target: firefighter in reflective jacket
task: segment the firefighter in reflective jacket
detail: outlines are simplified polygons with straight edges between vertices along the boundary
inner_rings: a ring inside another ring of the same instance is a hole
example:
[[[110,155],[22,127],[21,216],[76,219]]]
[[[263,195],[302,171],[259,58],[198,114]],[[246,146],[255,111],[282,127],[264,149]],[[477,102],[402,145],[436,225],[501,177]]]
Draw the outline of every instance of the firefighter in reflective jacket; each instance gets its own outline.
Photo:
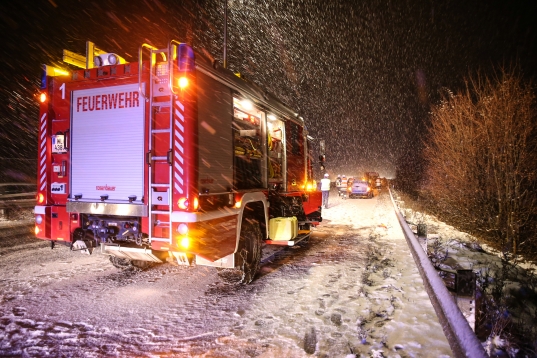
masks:
[[[328,208],[328,204],[329,194],[331,182],[329,178],[329,174],[327,172],[321,180],[322,202],[322,206],[326,209]]]
[[[341,187],[346,188],[347,188],[348,181],[345,175],[343,175],[342,178],[341,183]]]

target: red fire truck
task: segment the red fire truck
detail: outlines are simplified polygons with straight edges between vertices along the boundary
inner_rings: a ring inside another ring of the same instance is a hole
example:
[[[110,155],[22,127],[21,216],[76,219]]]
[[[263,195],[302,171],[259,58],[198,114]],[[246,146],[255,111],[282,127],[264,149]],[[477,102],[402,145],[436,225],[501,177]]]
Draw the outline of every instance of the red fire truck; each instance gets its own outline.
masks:
[[[63,61],[81,68],[68,71],[44,65],[39,113],[37,204],[35,208],[36,238],[69,244],[71,249],[91,253],[96,247],[109,256],[114,265],[170,261],[188,265],[193,263],[224,268],[237,274],[239,282],[249,283],[256,274],[264,245],[292,245],[309,237],[311,231],[321,220],[321,195],[313,181],[311,143],[302,117],[263,89],[196,53],[187,45],[173,40],[162,50],[147,44],[140,45],[137,62],[127,63],[121,56],[98,49],[91,41],[86,44],[86,56],[64,50]]]

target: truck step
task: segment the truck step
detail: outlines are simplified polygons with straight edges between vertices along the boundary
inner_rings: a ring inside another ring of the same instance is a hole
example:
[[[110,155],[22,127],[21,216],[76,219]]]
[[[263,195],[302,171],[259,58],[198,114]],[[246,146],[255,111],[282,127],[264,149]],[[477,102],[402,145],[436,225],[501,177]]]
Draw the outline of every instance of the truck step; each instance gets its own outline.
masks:
[[[170,186],[170,184],[166,183],[154,183],[150,184],[152,188],[158,188],[156,187],[163,188],[169,188]]]
[[[160,237],[150,237],[149,240],[152,241],[166,242],[170,242],[170,238]]]
[[[268,245],[290,246],[293,246],[299,242],[305,239],[309,238],[310,234],[311,236],[311,231],[304,232],[302,231],[292,240],[288,240],[290,241],[284,240],[265,240],[265,243]]]
[[[160,214],[169,215],[170,213],[169,211],[165,210],[151,210],[150,213],[153,214]]]
[[[161,222],[159,223],[154,223],[153,227],[164,228],[170,228],[171,226],[169,222]]]
[[[154,129],[150,131],[153,133],[170,133],[171,129],[169,128],[165,128],[167,129]]]
[[[168,100],[169,101],[152,101],[152,106],[155,107],[171,107],[171,104],[172,102]],[[163,97],[168,97],[169,99],[169,96],[160,96]],[[156,98],[158,97],[153,97]],[[158,98],[160,98],[159,96]]]
[[[150,249],[142,248],[124,247],[117,245],[109,245],[101,244],[101,252],[104,254],[114,256],[121,258],[132,260],[138,260],[156,262],[160,263],[163,261]]]

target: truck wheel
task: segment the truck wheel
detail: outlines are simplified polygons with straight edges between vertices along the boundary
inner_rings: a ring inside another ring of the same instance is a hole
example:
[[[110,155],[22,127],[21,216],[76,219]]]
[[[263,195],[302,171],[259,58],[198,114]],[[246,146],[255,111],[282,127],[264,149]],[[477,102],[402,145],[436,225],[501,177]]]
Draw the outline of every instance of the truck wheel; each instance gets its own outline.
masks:
[[[148,261],[138,260],[131,260],[114,256],[110,256],[109,259],[113,266],[119,269],[126,269],[130,270],[134,269],[145,270],[154,266],[156,263]]]
[[[132,260],[131,263],[131,265],[141,270],[145,270],[150,268],[156,265],[157,264],[156,262],[140,260]]]
[[[113,266],[119,269],[127,269],[131,267],[131,261],[127,259],[121,258],[114,256],[110,256],[109,259]]]
[[[258,221],[254,219],[247,219],[243,220],[237,253],[236,254],[236,266],[242,273],[242,280],[238,281],[241,283],[247,284],[251,282],[258,271],[261,257],[261,252],[262,236]]]
[[[248,219],[244,218],[242,223],[238,249],[235,255],[235,268],[231,269],[224,269],[219,271],[219,275],[222,280],[228,283],[235,283],[248,284],[253,280],[259,268],[261,254],[262,236],[258,221],[254,219]]]

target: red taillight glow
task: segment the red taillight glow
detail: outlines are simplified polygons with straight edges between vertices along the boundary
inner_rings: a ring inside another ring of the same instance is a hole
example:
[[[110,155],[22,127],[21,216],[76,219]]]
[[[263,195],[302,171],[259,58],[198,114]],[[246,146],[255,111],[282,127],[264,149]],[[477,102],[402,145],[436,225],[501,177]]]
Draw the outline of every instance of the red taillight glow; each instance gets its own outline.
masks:
[[[37,202],[40,204],[44,203],[45,198],[43,194],[41,193],[40,192],[37,196]]]
[[[47,96],[46,93],[41,93],[39,97],[39,101],[42,103],[43,103],[47,100]]]

